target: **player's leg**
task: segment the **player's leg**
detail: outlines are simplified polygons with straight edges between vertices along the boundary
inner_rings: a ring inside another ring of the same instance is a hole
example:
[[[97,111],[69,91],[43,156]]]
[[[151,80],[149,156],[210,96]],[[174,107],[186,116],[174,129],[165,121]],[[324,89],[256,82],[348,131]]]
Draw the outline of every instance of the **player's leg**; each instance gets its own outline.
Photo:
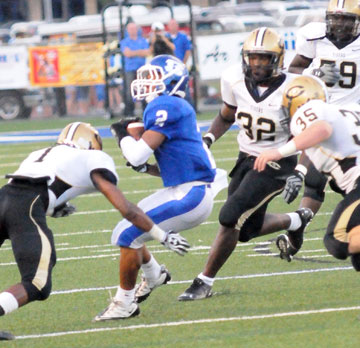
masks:
[[[164,265],[160,266],[144,245],[145,242],[152,240],[151,236],[137,228],[126,220],[122,220],[113,230],[112,243],[121,247],[120,264],[120,286],[116,295],[107,309],[95,317],[95,321],[126,318],[139,314],[138,304],[134,301],[140,302],[144,301],[156,287],[167,283],[171,278],[170,274]],[[161,190],[151,195],[139,202],[138,206],[157,224],[164,230],[173,230],[177,232],[194,227],[205,220],[211,212],[213,201],[210,189],[207,185],[193,186],[189,184]],[[144,274],[139,286],[134,287],[140,266]]]
[[[311,209],[314,215],[318,212],[324,200],[325,194],[325,189],[327,182],[327,178],[317,170],[311,162],[309,163],[307,173],[305,177],[305,187],[303,196],[301,200],[299,208],[307,208]]]
[[[142,263],[142,248],[133,248],[120,246],[119,269],[119,274],[120,284],[114,297],[112,297],[109,306],[95,317],[93,321],[101,321],[123,319],[129,318],[138,315],[140,312],[139,308],[135,300],[135,286],[138,272]]]
[[[327,178],[316,170],[313,164],[309,161],[307,165],[308,171],[305,180],[305,187],[303,196],[300,203],[299,209],[293,213],[288,214],[292,217],[292,223],[289,229],[287,228],[288,232],[277,237],[276,244],[280,252],[280,256],[281,258],[290,262],[295,254],[300,250],[303,242],[303,235],[306,228],[309,223],[320,208],[325,196],[325,189],[327,182]]]
[[[202,299],[211,296],[211,290],[217,273],[229,258],[236,246],[238,240],[246,241],[258,235],[263,221],[263,216],[256,230],[243,230],[247,220],[258,210],[276,195],[282,191],[284,181],[280,184],[273,185],[268,183],[269,175],[252,170],[254,158],[249,156],[243,156],[240,154],[238,162],[230,173],[231,179],[228,191],[228,197],[220,212],[219,217],[220,226],[216,237],[211,247],[207,261],[203,270],[194,280],[192,285],[178,298],[181,301]]]
[[[11,240],[13,252],[21,275],[21,283],[16,284],[9,287],[0,294],[0,314],[7,314],[30,302],[38,300],[44,300],[49,297],[51,290],[51,278],[52,270],[56,262],[55,247],[51,230],[47,227],[45,213],[45,208],[44,203],[36,192],[30,190],[7,187],[6,191],[12,191],[8,198],[11,197],[7,210],[5,220],[8,227],[8,235]]]
[[[191,184],[185,184],[175,188],[167,189],[160,191],[140,202],[139,205],[159,226],[165,230],[173,230],[177,232],[190,229],[205,221],[210,214],[213,206],[213,199],[210,189],[207,185],[191,187]],[[135,295],[138,303],[147,299],[151,292],[159,286],[167,283],[171,278],[169,271],[162,265],[160,266],[152,255],[144,248],[144,261],[141,267],[143,273],[142,280],[137,286]]]
[[[350,255],[355,271],[360,271],[360,191],[360,187],[357,187],[344,197],[344,199],[338,204],[333,213],[328,226],[324,239],[325,246],[329,253],[338,259],[344,260]]]

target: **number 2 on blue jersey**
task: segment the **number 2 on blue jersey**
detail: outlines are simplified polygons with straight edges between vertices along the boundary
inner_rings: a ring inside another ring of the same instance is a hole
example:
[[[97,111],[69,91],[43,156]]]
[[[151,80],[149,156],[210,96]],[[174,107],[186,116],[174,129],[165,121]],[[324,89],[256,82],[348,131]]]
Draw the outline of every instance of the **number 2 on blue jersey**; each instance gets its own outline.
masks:
[[[158,110],[156,113],[156,119],[155,124],[159,126],[159,127],[163,127],[168,117],[168,114],[166,110]]]

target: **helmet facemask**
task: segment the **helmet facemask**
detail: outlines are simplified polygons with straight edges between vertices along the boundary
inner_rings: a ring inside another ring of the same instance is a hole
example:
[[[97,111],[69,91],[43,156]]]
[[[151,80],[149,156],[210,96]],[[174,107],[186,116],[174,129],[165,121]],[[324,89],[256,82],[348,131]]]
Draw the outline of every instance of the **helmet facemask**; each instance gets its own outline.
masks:
[[[328,6],[326,13],[326,34],[328,38],[336,44],[336,43],[344,47],[344,45],[348,44],[354,40],[359,34],[360,8],[360,4],[358,0],[330,0]]]
[[[164,72],[161,66],[152,66],[154,65],[147,64],[137,70],[137,79],[131,83],[131,93],[134,100],[141,100],[146,99],[147,102],[149,102],[153,99],[158,96],[165,91],[166,87],[163,81]]]
[[[280,74],[283,68],[284,52],[284,45],[283,41],[277,32],[270,28],[262,27],[252,31],[245,41],[242,50],[242,59],[243,71],[246,79],[256,84],[268,83],[272,79]]]
[[[343,43],[351,42],[359,33],[359,19],[357,15],[351,14],[344,14],[328,13],[326,16],[326,28],[327,36],[334,41],[338,42]]]
[[[189,77],[181,75],[181,70],[178,75],[175,69],[165,73],[164,69],[161,66],[149,64],[147,64],[137,70],[136,79],[131,84],[131,94],[134,100],[141,100],[145,99],[148,103],[157,97],[162,94],[175,95],[184,98],[186,93],[182,90],[185,80]]]
[[[185,90],[188,79],[188,74],[186,68],[183,63],[176,58],[168,55],[161,55],[154,58],[153,61],[145,65],[137,70],[137,79],[131,83],[131,93],[134,100],[141,100],[145,99],[149,102],[161,94],[174,95],[184,98],[185,96]],[[161,63],[165,64],[164,67],[159,64]]]
[[[276,53],[272,52],[248,51],[243,51],[243,65],[244,69],[245,77],[251,80],[257,84],[259,84],[267,82],[280,73],[281,69],[279,69],[279,57]],[[264,64],[261,62],[266,62],[268,63]]]

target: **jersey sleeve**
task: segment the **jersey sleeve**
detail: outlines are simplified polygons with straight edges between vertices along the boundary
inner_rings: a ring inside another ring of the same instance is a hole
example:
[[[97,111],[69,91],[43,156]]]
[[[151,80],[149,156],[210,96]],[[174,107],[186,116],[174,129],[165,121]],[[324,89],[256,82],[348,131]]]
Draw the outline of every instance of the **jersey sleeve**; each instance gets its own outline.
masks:
[[[232,106],[236,106],[237,104],[236,99],[233,93],[233,89],[232,87],[235,82],[234,77],[242,76],[242,73],[238,71],[240,69],[239,66],[233,66],[228,69],[225,70],[221,77],[221,93],[223,102],[227,104]]]
[[[100,170],[102,171],[106,170],[113,174],[113,175],[116,179],[115,185],[118,181],[118,176],[116,172],[115,165],[113,160],[109,155],[102,151],[94,150],[90,151],[89,150],[89,154],[87,162],[87,168],[89,173],[90,173],[96,170]]]
[[[303,27],[298,30],[296,40],[296,54],[304,56],[310,59],[314,59],[316,56],[316,40],[325,36],[325,32],[323,23],[309,23]]]

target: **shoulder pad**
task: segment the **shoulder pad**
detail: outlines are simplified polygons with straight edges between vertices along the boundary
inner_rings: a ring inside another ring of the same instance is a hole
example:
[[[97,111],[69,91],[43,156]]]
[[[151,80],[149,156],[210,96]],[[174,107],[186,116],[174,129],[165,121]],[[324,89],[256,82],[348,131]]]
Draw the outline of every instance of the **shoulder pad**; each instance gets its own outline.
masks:
[[[239,81],[244,79],[244,77],[241,63],[239,63],[231,66],[224,70],[221,76],[221,79],[231,84],[232,84]]]
[[[298,35],[302,35],[305,39],[311,41],[319,39],[323,39],[326,35],[326,23],[316,22],[311,22],[300,28],[298,32]]]

